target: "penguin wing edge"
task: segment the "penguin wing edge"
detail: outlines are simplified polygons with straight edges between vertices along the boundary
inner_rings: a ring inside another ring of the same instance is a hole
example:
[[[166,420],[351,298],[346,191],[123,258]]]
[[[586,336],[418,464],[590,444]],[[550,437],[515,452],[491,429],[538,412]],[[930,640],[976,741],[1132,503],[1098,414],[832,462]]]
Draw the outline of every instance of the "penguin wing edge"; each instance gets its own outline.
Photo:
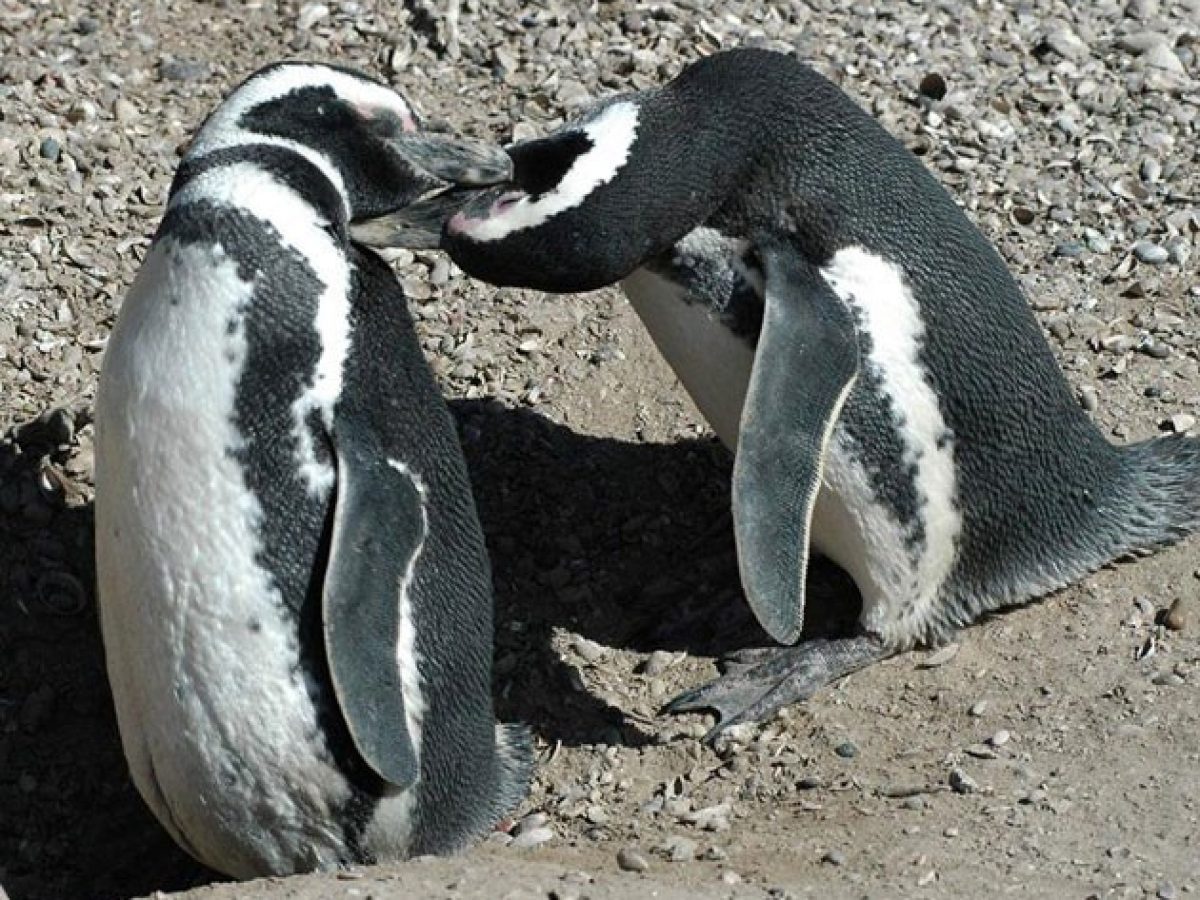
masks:
[[[777,641],[790,645],[798,640],[803,626],[810,523],[821,481],[824,459],[836,422],[857,375],[859,356],[855,324],[848,308],[822,277],[817,267],[789,247],[760,247],[765,276],[765,312],[740,425],[733,475],[732,511],[741,579],[749,603],[762,627]]]
[[[370,453],[340,432],[336,442],[337,464],[336,502],[322,605],[324,643],[335,696],[357,752],[377,775],[396,787],[408,788],[416,782],[419,772],[414,716],[421,703],[419,696],[406,696],[407,691],[417,691],[415,649],[405,646],[405,629],[411,634],[411,623],[404,622],[415,569],[428,529],[421,481],[401,464],[383,458],[382,453]],[[406,666],[413,674],[406,678]]]

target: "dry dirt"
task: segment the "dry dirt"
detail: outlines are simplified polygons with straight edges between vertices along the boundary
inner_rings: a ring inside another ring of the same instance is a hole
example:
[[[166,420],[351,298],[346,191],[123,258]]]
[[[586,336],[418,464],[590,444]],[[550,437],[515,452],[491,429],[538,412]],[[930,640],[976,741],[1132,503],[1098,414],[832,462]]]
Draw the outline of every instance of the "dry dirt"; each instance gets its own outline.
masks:
[[[540,748],[536,785],[525,807],[525,850],[496,839],[461,858],[229,886],[179,852],[145,811],[125,774],[104,674],[93,591],[90,410],[105,337],[158,218],[180,146],[222,94],[259,64],[286,56],[337,61],[391,80],[426,112],[474,136],[502,140],[550,129],[587,96],[658,83],[703,52],[749,42],[794,49],[851,93],[929,163],[1013,264],[1081,401],[1116,442],[1190,427],[1200,410],[1200,279],[1197,275],[1200,7],[1194,3],[840,2],[463,2],[454,36],[442,2],[218,3],[0,2],[0,898],[120,897],[193,889],[191,897],[597,898],[930,897],[1181,897],[1200,894],[1200,611],[1195,538],[1154,557],[1105,569],[1077,586],[964,631],[957,655],[905,654],[847,679],[779,719],[712,750],[699,743],[705,720],[665,718],[657,710],[673,693],[711,677],[721,651],[763,642],[740,597],[728,511],[729,463],[617,291],[556,298],[474,284],[430,253],[397,259],[430,355],[460,423],[493,559],[498,600],[497,689],[502,716],[530,723]],[[812,573],[823,629],[854,618],[854,589],[830,565]],[[1171,631],[1156,621],[1177,600],[1185,627]],[[622,871],[620,850],[640,853],[646,872]]]

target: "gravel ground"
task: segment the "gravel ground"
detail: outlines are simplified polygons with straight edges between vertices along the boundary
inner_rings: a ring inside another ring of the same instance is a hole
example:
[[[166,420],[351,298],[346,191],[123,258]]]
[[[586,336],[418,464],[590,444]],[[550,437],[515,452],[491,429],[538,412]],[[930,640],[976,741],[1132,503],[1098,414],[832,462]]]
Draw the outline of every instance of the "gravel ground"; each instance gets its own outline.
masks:
[[[156,224],[181,145],[220,96],[263,61],[296,56],[349,64],[393,81],[430,116],[477,137],[506,141],[550,130],[589,97],[659,83],[698,56],[729,45],[760,44],[795,50],[871,110],[939,175],[1017,271],[1081,402],[1116,442],[1192,428],[1200,411],[1200,237],[1200,5],[1194,0],[803,2],[463,0],[455,18],[443,2],[129,2],[0,0],[0,898],[121,897],[184,889],[216,880],[174,848],[142,807],[125,774],[104,677],[92,584],[92,402],[107,331]],[[664,699],[713,675],[719,652],[763,641],[740,600],[727,500],[730,465],[617,291],[558,298],[471,283],[435,253],[396,258],[432,362],[460,421],[496,572],[498,689],[502,716],[531,723],[539,743],[538,777],[516,830],[461,858],[331,876],[196,888],[195,897],[524,898],[894,896],[1182,897],[1200,894],[1200,616],[1195,539],[1149,559],[1106,569],[1073,589],[963,632],[955,650],[902,656],[847,679],[767,726],[745,728],[713,750],[699,744],[705,720],[659,716]],[[823,628],[853,617],[853,589],[832,566],[816,567],[810,586]]]

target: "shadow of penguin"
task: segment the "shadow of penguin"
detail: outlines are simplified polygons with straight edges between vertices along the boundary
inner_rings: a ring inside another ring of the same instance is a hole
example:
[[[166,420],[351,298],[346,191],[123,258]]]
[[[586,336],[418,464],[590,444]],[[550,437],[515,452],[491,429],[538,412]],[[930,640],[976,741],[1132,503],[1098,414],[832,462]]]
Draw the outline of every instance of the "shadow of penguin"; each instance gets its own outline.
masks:
[[[544,740],[572,745],[600,743],[642,744],[650,739],[612,707],[572,685],[571,670],[552,645],[553,630],[563,628],[606,646],[642,652],[680,649],[693,655],[716,656],[742,647],[768,645],[769,639],[755,622],[742,595],[729,507],[731,456],[715,439],[686,440],[670,444],[637,443],[578,434],[534,411],[509,409],[494,401],[453,401],[492,561],[497,600],[497,674],[501,718],[527,722]],[[858,613],[857,590],[834,564],[815,559],[810,573],[807,635],[849,632]]]
[[[91,469],[89,413],[54,408],[0,440],[0,882],[13,900],[72,897],[125,897],[161,889],[180,889],[217,878],[177,848],[145,807],[129,779],[108,688],[94,594],[93,508],[84,479]]]

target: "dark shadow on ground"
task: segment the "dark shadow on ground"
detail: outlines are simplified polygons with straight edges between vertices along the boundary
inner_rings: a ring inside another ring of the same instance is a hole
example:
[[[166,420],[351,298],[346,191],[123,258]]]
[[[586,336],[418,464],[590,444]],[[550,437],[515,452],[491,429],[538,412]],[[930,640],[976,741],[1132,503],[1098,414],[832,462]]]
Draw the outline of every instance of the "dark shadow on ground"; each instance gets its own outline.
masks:
[[[648,652],[665,648],[708,657],[770,642],[750,614],[741,592],[729,506],[731,456],[714,438],[666,444],[637,443],[581,435],[531,410],[512,410],[490,401],[457,401],[451,404],[458,421],[494,568],[498,607],[497,663],[502,716],[528,722],[544,739],[568,744],[637,743],[648,739],[618,711],[571,687],[567,667],[550,645],[552,629],[564,627],[606,646]],[[836,566],[819,559],[810,572],[807,634],[847,633],[858,614],[857,590]]]
[[[714,440],[647,445],[581,435],[533,411],[511,410],[486,400],[451,404],[459,423],[493,563],[497,595],[497,679],[501,718],[528,722],[540,737],[573,745],[647,740],[619,711],[571,685],[568,668],[550,645],[554,628],[567,628],[608,646],[646,651],[668,648],[706,656],[765,641],[741,598],[728,506],[729,456]],[[107,686],[94,594],[93,513],[84,493],[72,480],[76,430],[86,424],[86,416],[55,412],[0,441],[0,882],[13,900],[73,897],[113,898],[182,889],[218,878],[178,849],[145,808],[128,778]],[[822,597],[847,597],[844,578],[829,566],[812,579],[810,609],[819,610]]]
[[[0,442],[0,882],[13,900],[83,897],[124,897],[211,881],[214,877],[178,849],[145,808],[128,778],[107,684],[94,597],[93,513],[67,468],[76,427],[84,425],[83,418],[57,409]]]

